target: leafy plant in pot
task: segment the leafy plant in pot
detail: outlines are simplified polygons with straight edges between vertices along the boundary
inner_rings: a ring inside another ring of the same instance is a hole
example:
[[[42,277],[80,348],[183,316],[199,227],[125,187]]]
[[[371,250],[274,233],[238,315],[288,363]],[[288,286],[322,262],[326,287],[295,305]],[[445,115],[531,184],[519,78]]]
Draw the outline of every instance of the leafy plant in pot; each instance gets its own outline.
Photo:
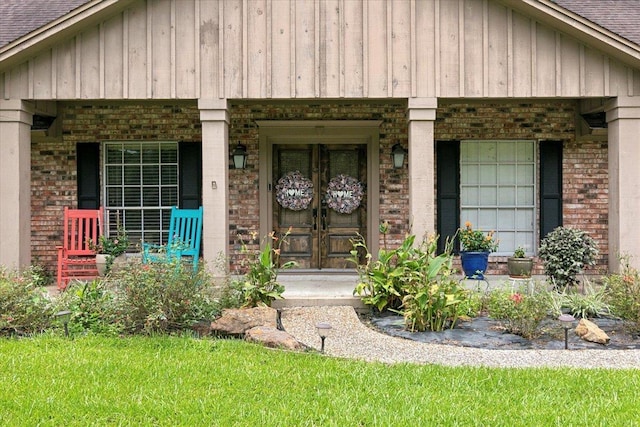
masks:
[[[115,235],[107,236],[101,235],[97,243],[89,241],[89,247],[96,252],[96,262],[99,274],[103,276],[109,272],[116,258],[124,254],[129,246],[129,238],[125,230],[119,226]]]
[[[474,230],[471,222],[466,221],[464,228],[458,229],[458,234],[462,249],[460,253],[462,266],[466,278],[477,280],[484,280],[484,274],[488,266],[488,255],[497,249],[499,243],[494,238],[493,231],[490,231],[486,234],[479,230]]]
[[[514,252],[513,256],[509,257],[507,261],[508,272],[510,277],[515,278],[526,278],[530,277],[533,267],[533,257],[527,257],[523,248],[519,246]]]

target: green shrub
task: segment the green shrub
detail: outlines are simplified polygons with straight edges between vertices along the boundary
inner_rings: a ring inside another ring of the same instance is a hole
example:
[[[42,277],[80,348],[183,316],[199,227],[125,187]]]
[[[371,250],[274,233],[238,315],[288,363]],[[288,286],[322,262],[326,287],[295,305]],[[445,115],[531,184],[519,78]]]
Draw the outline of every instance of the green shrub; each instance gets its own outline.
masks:
[[[612,314],[629,321],[635,324],[636,329],[640,330],[640,272],[631,266],[629,257],[621,257],[621,273],[609,275],[603,278],[606,298],[609,304]]]
[[[289,269],[297,264],[293,261],[280,263],[281,246],[288,243],[286,239],[291,231],[289,230],[279,238],[273,232],[266,236],[262,251],[251,251],[241,239],[242,245],[241,253],[245,255],[241,262],[241,269],[246,272],[242,278],[231,283],[231,288],[242,294],[243,306],[247,307],[264,306],[270,306],[273,301],[281,298],[284,291],[284,286],[277,282],[277,278],[279,269]]]
[[[528,339],[536,337],[539,333],[539,327],[541,322],[547,317],[552,304],[550,294],[546,291],[542,290],[538,290],[532,294],[513,293],[507,290],[499,289],[491,292],[489,296],[488,309],[490,317],[499,320],[503,325],[507,331],[521,336]]]
[[[353,292],[362,296],[362,301],[380,311],[387,309],[401,313],[404,317],[406,328],[414,332],[427,330],[440,331],[447,327],[454,327],[459,315],[459,306],[467,299],[467,291],[458,287],[458,283],[450,277],[452,270],[451,244],[447,243],[445,252],[436,256],[437,238],[432,238],[415,246],[415,236],[409,235],[398,248],[392,250],[380,249],[377,261],[371,262],[372,258],[363,239],[354,242],[351,259],[358,267],[361,279]],[[365,252],[366,265],[360,265],[361,252]]]
[[[0,335],[11,335],[16,334],[20,335],[38,333],[43,331],[50,325],[54,311],[46,289],[37,286],[30,269],[23,273],[11,272],[0,268]]]
[[[68,326],[71,333],[89,331],[95,333],[109,335],[116,335],[122,332],[122,324],[118,319],[114,296],[114,292],[108,288],[106,282],[100,279],[84,282],[72,281],[63,293],[58,296],[55,301],[56,311],[71,310],[71,316]]]
[[[543,262],[545,273],[553,284],[556,289],[564,288],[578,283],[576,276],[583,271],[586,266],[595,265],[595,260],[598,253],[597,247],[595,242],[586,232],[576,229],[561,227],[557,227],[543,239],[540,246],[538,255]]]
[[[130,261],[122,269],[112,273],[106,280],[106,285],[113,294],[116,313],[115,320],[126,333],[165,333],[187,329],[200,320],[210,320],[219,314],[219,308],[213,297],[212,282],[204,267],[195,273],[190,266],[181,264],[179,260],[172,263],[156,263],[142,264],[138,261]]]

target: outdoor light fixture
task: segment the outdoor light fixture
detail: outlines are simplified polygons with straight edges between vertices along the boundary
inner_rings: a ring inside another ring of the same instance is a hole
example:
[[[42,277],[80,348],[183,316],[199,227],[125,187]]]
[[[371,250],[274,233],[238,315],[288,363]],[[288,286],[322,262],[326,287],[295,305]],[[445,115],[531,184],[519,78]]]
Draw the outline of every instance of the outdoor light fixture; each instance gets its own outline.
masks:
[[[243,144],[238,144],[232,153],[232,158],[235,169],[245,169],[247,161],[248,156],[246,146],[242,145]]]
[[[316,323],[316,328],[321,339],[321,353],[324,353],[325,341],[326,337],[331,333],[332,327],[329,323],[318,323],[317,325]]]
[[[392,147],[391,154],[393,163],[393,167],[397,169],[403,167],[404,163],[405,156],[407,152],[399,143],[397,143]]]
[[[276,327],[279,331],[280,330],[284,331],[284,327],[282,323],[282,309],[278,308],[276,310]]]
[[[568,331],[572,326],[575,319],[572,315],[568,314],[561,314],[558,318],[558,320],[562,323],[564,330],[565,345],[565,349],[568,349]]]
[[[58,312],[54,315],[64,324],[65,337],[69,337],[68,325],[71,315],[71,311],[67,310],[62,311]]]

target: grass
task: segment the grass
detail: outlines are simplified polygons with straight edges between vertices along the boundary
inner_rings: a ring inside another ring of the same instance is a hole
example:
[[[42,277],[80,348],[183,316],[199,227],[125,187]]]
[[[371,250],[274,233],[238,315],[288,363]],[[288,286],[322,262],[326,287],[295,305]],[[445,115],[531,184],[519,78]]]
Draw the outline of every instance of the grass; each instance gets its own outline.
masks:
[[[113,426],[386,426],[439,426],[588,425],[627,426],[640,425],[636,393],[640,386],[640,370],[510,369],[379,364],[329,358],[313,353],[294,353],[271,350],[240,341],[207,339],[199,340],[187,337],[122,338],[78,337],[72,340],[50,336],[0,340],[0,426]]]

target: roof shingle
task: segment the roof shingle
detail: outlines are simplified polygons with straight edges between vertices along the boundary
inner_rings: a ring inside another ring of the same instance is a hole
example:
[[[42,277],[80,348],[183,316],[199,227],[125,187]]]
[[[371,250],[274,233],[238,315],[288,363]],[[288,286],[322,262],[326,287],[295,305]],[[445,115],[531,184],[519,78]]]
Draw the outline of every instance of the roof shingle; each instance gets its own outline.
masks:
[[[4,46],[9,43],[65,15],[83,4],[87,3],[92,0],[2,0],[0,3],[0,47]]]

